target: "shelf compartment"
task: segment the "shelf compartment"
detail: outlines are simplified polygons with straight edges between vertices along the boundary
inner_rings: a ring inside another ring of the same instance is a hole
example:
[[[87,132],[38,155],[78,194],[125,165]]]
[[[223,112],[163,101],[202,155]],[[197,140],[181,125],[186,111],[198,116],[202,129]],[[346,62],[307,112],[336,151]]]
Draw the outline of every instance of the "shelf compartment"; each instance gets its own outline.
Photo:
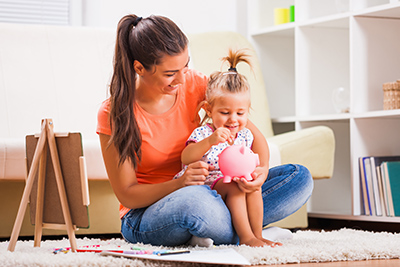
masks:
[[[319,179],[314,181],[314,190],[308,205],[309,212],[325,212],[343,214],[351,214],[352,210],[351,209],[352,200],[351,195],[351,181],[350,152],[350,125],[349,120],[337,120],[339,121],[320,122],[301,122],[297,123],[296,129],[302,129],[319,125],[329,126],[333,130],[335,137],[335,154],[334,171],[333,176],[329,179]]]
[[[296,58],[296,115],[300,117],[335,113],[332,97],[333,90],[342,87],[349,89],[350,85],[350,70],[349,47],[349,20],[347,17],[347,27],[343,27],[343,19],[339,20],[338,27],[327,27],[316,24],[304,26],[296,28],[296,48],[295,52]]]
[[[356,113],[363,113],[371,111],[378,111],[383,109],[383,92],[382,87],[383,83],[395,81],[400,78],[400,48],[399,50],[400,37],[399,33],[400,23],[400,19],[393,19],[362,17],[355,17],[351,22],[353,30],[352,30],[350,46],[352,57],[351,59],[352,79],[351,101],[352,111]],[[399,14],[400,16],[400,9],[398,9]]]
[[[373,118],[359,118],[355,119],[351,129],[352,135],[352,152],[354,165],[358,165],[358,158],[366,156],[377,156],[400,155],[400,142],[398,142],[400,129],[400,117],[385,117],[383,118],[375,117]],[[354,177],[358,174],[358,170],[355,170]]]
[[[359,167],[358,159],[361,157],[370,156],[387,156],[400,155],[400,142],[398,142],[398,138],[400,130],[400,116],[394,116],[390,117],[374,117],[358,118],[351,121],[351,146],[352,177],[353,182],[352,186],[353,194],[353,215],[360,215],[361,213],[360,180]]]

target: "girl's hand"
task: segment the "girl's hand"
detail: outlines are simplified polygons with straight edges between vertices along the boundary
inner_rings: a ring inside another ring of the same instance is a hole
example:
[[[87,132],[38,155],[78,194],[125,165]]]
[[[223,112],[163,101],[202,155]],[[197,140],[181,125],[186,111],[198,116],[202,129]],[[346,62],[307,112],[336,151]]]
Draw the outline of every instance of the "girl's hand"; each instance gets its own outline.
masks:
[[[237,184],[240,190],[245,193],[250,193],[252,192],[261,190],[261,187],[264,183],[266,179],[267,178],[268,172],[267,168],[263,167],[257,167],[251,175],[253,179],[252,181],[247,181],[247,179],[243,178],[234,177],[233,179]]]
[[[230,143],[232,143],[234,139],[231,134],[230,130],[224,127],[219,127],[221,128],[217,128],[209,138],[210,145],[216,145],[223,142],[227,141]]]
[[[188,166],[185,172],[178,180],[182,181],[182,187],[186,186],[195,185],[203,185],[207,175],[209,174],[209,170],[215,169],[214,168],[214,166],[212,166],[202,161],[198,161],[190,164]]]

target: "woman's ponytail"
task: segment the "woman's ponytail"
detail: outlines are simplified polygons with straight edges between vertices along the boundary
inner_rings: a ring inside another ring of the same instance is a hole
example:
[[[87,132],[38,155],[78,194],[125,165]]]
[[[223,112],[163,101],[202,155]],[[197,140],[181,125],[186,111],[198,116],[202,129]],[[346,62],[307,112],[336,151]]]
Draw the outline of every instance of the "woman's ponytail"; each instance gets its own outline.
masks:
[[[175,56],[183,52],[187,47],[188,39],[175,23],[167,18],[160,16],[151,16],[147,18],[139,17],[135,15],[127,15],[122,18],[118,24],[114,58],[114,70],[110,86],[110,121],[112,132],[110,143],[116,147],[120,157],[119,162],[120,164],[127,160],[136,168],[141,159],[141,150],[142,138],[135,114],[135,109],[136,79],[137,75],[133,67],[135,60],[141,63],[145,69],[149,71],[156,65],[160,63],[162,58],[166,55]]]
[[[129,158],[135,169],[141,158],[141,134],[135,117],[134,110],[136,84],[136,74],[133,65],[134,58],[131,51],[129,39],[134,26],[133,25],[137,17],[133,15],[129,15],[122,18],[118,25],[117,36],[114,57],[114,72],[111,80],[110,89],[110,121],[112,129],[112,133],[110,142],[114,144],[118,151],[120,156],[119,162],[120,164]]]

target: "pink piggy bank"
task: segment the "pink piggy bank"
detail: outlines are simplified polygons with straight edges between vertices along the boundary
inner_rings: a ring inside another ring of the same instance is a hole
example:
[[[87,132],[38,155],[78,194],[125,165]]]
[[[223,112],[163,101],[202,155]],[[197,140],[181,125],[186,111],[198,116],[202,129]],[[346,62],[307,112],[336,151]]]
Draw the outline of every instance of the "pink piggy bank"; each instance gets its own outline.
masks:
[[[230,146],[224,149],[219,156],[219,165],[220,169],[224,176],[223,183],[230,183],[233,177],[244,177],[249,181],[253,180],[251,174],[260,163],[258,154],[253,153],[250,149],[244,145],[236,145]]]

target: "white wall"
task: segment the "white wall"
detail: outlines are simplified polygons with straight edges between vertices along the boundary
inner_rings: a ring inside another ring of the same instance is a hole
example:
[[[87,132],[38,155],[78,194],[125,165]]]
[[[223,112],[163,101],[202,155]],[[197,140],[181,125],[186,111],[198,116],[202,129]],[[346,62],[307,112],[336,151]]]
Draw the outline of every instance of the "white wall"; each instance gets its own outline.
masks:
[[[82,0],[82,25],[93,27],[109,27],[116,28],[118,21],[125,15],[134,13],[139,16],[146,17],[152,14],[165,16],[171,19],[187,34],[211,31],[236,31],[241,33],[246,36],[246,0],[202,0],[200,1],[188,0],[101,0]]]

